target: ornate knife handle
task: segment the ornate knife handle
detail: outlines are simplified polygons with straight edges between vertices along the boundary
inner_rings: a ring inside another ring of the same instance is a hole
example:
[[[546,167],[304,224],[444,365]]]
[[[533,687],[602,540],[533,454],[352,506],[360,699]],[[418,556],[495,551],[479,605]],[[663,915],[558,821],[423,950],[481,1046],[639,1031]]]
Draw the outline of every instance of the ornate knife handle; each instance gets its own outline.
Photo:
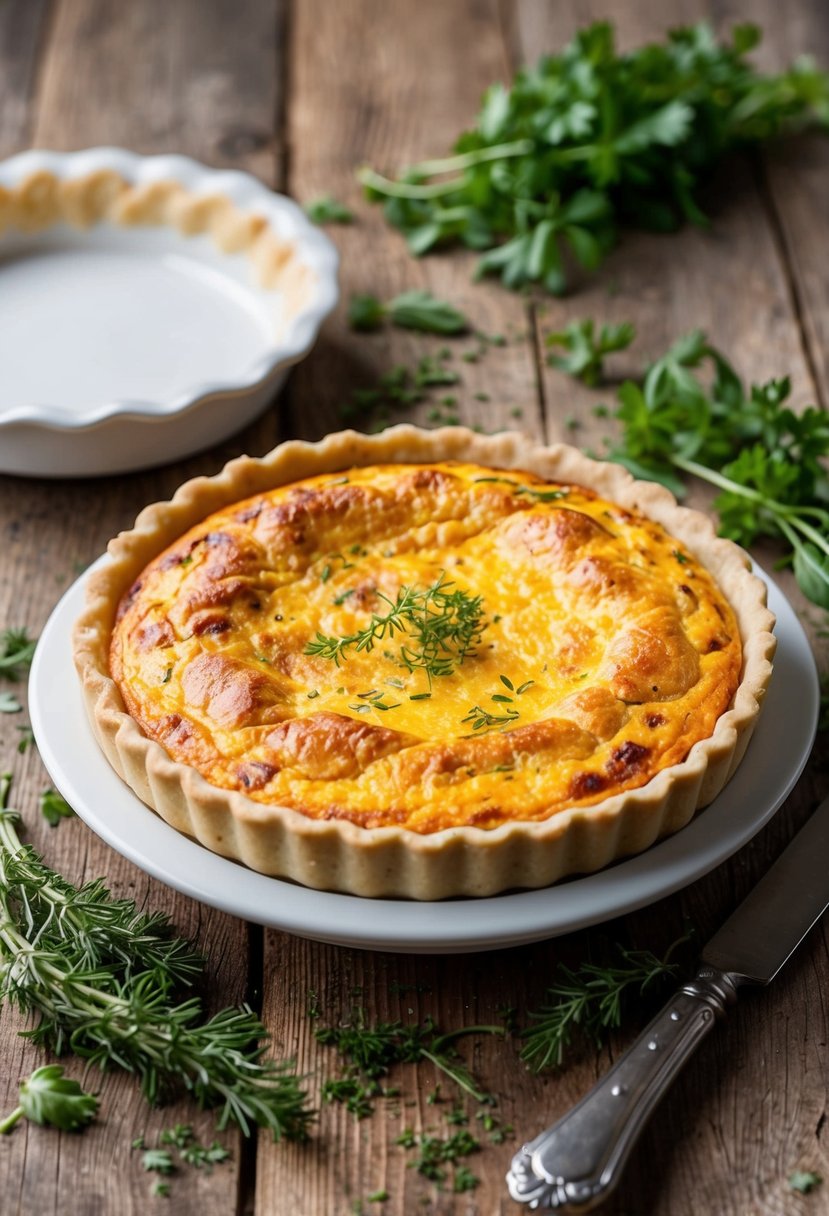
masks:
[[[510,1196],[534,1209],[558,1209],[571,1212],[587,1212],[602,1203],[618,1183],[624,1165],[650,1114],[691,1054],[736,999],[739,977],[702,965],[691,983],[684,985],[607,1074],[567,1115],[526,1145],[514,1156],[507,1180]]]

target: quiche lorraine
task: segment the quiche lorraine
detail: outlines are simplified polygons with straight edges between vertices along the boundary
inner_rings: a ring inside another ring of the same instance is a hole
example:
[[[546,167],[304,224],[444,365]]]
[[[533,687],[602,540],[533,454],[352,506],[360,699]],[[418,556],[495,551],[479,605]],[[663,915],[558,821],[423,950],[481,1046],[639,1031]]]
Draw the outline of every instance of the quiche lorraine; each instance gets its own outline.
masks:
[[[750,573],[745,553],[718,537],[704,515],[678,507],[669,492],[563,445],[544,448],[515,433],[486,438],[458,428],[429,432],[399,426],[373,438],[346,431],[317,444],[289,442],[262,459],[240,458],[216,477],[185,483],[170,503],[153,505],[110,546],[111,560],[90,579],[88,605],[75,630],[75,656],[93,729],[111,764],[143,800],[177,829],[255,869],[317,887],[367,895],[429,899],[544,886],[566,875],[596,870],[680,828],[721,790],[744,753],[770,677],[774,640],[763,584]]]

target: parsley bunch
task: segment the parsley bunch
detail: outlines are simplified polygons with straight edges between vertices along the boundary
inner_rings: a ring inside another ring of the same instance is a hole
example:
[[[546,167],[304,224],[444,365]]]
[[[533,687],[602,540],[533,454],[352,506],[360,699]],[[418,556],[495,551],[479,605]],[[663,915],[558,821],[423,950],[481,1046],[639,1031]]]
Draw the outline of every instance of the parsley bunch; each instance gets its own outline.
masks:
[[[720,517],[720,534],[748,546],[761,536],[779,537],[786,542],[798,584],[806,597],[829,610],[829,475],[825,462],[829,452],[829,414],[812,406],[797,415],[787,404],[791,389],[788,377],[746,388],[725,356],[710,344],[702,331],[695,331],[683,337],[646,369],[642,383],[627,381],[618,389],[619,406],[615,415],[622,425],[621,441],[608,453],[635,475],[662,482],[680,498],[685,488],[678,474],[696,475],[721,491],[713,504]]]
[[[778,75],[761,75],[745,58],[762,37],[755,25],[735,26],[730,41],[718,42],[706,23],[671,31],[664,43],[648,45],[623,56],[616,52],[612,25],[598,22],[581,31],[563,51],[519,72],[510,88],[495,83],[486,93],[474,128],[460,135],[452,156],[411,166],[394,181],[366,167],[359,175],[370,199],[384,202],[387,220],[406,235],[411,252],[418,256],[442,244],[460,243],[482,252],[479,274],[496,273],[511,289],[536,282],[557,295],[567,287],[569,258],[592,272],[615,244],[621,226],[638,226],[668,233],[687,221],[704,223],[696,194],[718,161],[728,152],[810,124],[829,122],[829,77],[804,57]]]

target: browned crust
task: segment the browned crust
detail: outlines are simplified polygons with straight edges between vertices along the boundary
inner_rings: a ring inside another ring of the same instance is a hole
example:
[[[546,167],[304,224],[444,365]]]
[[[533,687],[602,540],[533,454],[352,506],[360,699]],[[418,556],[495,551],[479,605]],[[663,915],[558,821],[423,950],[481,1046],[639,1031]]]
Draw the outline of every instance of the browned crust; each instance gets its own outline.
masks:
[[[110,542],[111,562],[90,578],[87,608],[74,629],[75,659],[93,729],[110,762],[137,794],[171,824],[223,855],[235,857],[261,872],[287,876],[308,885],[372,896],[397,895],[423,899],[490,894],[513,887],[541,887],[567,874],[594,871],[613,860],[648,847],[656,838],[677,830],[720,792],[743,756],[768,685],[775,642],[763,583],[750,574],[748,557],[732,543],[717,538],[708,518],[682,507],[659,485],[634,481],[620,466],[592,461],[566,444],[545,448],[516,433],[485,438],[458,427],[429,432],[404,425],[371,437],[345,431],[314,445],[295,441],[281,446],[262,459],[238,458],[214,478],[198,478],[181,486],[170,503],[155,504],[141,513],[134,529]],[[423,836],[399,827],[365,828],[339,818],[336,806],[329,821],[312,820],[290,808],[263,806],[239,793],[211,787],[195,770],[172,760],[160,745],[146,738],[128,713],[108,668],[108,647],[117,603],[147,563],[197,522],[222,507],[278,485],[356,465],[454,460],[532,471],[550,480],[587,485],[623,507],[651,516],[677,538],[709,569],[735,610],[743,643],[743,675],[731,708],[721,716],[711,737],[696,743],[686,759],[659,773],[644,787],[611,796],[589,807],[559,813],[551,821],[449,829]]]

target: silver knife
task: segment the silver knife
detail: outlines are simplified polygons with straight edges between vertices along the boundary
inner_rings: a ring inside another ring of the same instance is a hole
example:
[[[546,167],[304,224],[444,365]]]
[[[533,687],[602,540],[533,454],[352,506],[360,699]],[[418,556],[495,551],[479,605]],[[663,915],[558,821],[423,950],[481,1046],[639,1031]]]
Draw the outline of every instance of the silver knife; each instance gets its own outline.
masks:
[[[829,905],[829,797],[817,809],[767,873],[704,948],[695,978],[683,986],[600,1082],[562,1119],[521,1148],[513,1158],[507,1181],[511,1197],[533,1209],[557,1209],[563,1212],[584,1213],[602,1204],[616,1186],[627,1159],[651,1113],[691,1054],[735,1001],[741,986],[769,984]]]

